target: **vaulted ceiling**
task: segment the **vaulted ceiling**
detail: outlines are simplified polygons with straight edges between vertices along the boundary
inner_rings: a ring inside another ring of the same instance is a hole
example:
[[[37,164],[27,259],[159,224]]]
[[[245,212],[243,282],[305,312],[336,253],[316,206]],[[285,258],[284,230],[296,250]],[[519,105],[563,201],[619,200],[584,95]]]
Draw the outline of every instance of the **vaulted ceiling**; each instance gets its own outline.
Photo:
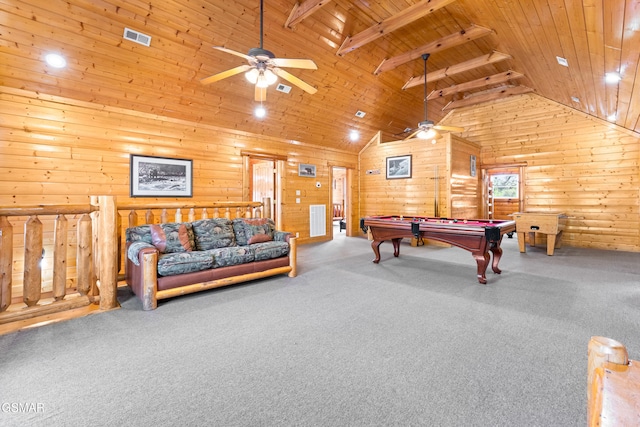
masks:
[[[204,86],[201,79],[247,63],[243,58],[212,48],[216,45],[244,53],[260,44],[260,0],[76,0],[44,2],[40,0],[0,0],[0,85],[89,102],[130,109],[323,146],[357,152],[379,130],[385,140],[401,139],[424,118],[424,53],[428,53],[428,118],[436,123],[457,108],[530,92],[640,133],[640,0],[300,0],[265,0],[263,32],[264,47],[280,58],[312,58],[319,69],[286,69],[290,73],[318,90],[313,95],[282,78],[278,82],[292,87],[288,94],[269,87],[263,105],[268,112],[264,119],[254,117],[254,88],[240,73]],[[48,52],[58,52],[68,60],[67,68],[56,69],[42,62]],[[126,27],[152,37],[149,47],[122,38]],[[605,84],[605,73],[618,72],[622,79],[614,84]],[[348,137],[351,130],[360,131],[360,141],[353,142]]]

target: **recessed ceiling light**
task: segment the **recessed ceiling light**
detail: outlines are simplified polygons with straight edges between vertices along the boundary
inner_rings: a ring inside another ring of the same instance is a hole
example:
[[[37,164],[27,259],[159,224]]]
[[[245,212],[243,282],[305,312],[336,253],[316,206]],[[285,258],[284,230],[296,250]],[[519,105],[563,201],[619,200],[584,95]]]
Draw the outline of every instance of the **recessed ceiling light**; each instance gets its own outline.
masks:
[[[47,64],[55,68],[63,68],[65,67],[67,63],[64,57],[58,54],[54,53],[50,53],[45,56],[45,60]]]
[[[614,84],[619,82],[621,80],[621,76],[617,73],[610,72],[605,74],[605,82],[610,84]]]
[[[349,136],[350,140],[355,142],[356,141],[358,140],[360,136],[359,132],[355,130],[351,130],[349,134]]]
[[[366,115],[366,113],[362,111],[358,110],[355,114],[357,117],[362,118]]]
[[[578,97],[574,96],[572,96],[571,99],[573,102],[578,103],[580,102],[580,99]]]
[[[266,112],[265,108],[261,105],[260,105],[255,108],[254,113],[255,117],[259,118],[263,118],[266,116]]]
[[[617,118],[617,115],[616,114],[612,114],[607,117],[607,119],[608,121],[615,122]]]
[[[557,62],[561,65],[567,67],[568,67],[568,63],[567,59],[566,59],[562,57],[556,56]]]

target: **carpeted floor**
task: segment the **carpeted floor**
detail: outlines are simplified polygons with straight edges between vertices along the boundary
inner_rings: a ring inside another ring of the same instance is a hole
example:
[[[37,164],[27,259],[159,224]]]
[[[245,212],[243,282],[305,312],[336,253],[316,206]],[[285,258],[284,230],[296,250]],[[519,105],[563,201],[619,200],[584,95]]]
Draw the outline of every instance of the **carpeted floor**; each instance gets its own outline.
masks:
[[[369,242],[363,238],[347,238],[337,232],[333,242],[299,246],[299,274],[297,278],[276,277],[163,301],[156,311],[144,312],[125,287],[119,294],[122,309],[0,337],[0,424],[4,426],[112,425],[251,426],[583,426],[586,421],[586,383],[587,345],[591,336],[602,335],[626,343],[631,359],[640,359],[640,254],[569,248],[557,249],[554,257],[547,257],[543,248],[529,248],[525,254],[519,254],[516,239],[504,239],[501,276],[488,271],[488,285],[478,285],[472,255],[460,249],[402,244],[400,258],[393,257],[390,243],[381,245],[382,262],[375,266]],[[16,410],[17,404],[26,404],[29,410]]]

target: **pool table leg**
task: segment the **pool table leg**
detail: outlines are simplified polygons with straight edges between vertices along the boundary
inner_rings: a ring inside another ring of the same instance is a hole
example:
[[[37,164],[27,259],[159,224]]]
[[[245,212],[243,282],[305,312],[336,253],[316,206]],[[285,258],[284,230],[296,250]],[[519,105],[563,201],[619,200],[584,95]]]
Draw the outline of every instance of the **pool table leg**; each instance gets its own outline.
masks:
[[[373,261],[373,263],[379,263],[380,259],[380,253],[379,248],[380,244],[384,241],[378,241],[374,240],[371,242],[371,246],[373,250],[375,257],[375,258]]]
[[[477,276],[479,283],[483,284],[487,284],[486,274],[486,270],[488,266],[490,260],[490,256],[488,252],[474,252],[472,254],[477,263]]]
[[[381,244],[384,240],[379,241],[376,240],[372,241],[371,246],[373,250],[375,255],[375,259],[372,261],[375,263],[379,263],[380,259],[380,252],[379,248]],[[400,244],[402,238],[395,238],[391,240],[394,248],[394,256],[397,257],[399,256]]]
[[[497,243],[492,245],[491,244],[490,250],[493,254],[492,270],[497,274],[501,274],[501,270],[498,267],[499,262],[501,258],[503,252],[500,246],[500,242]]]
[[[394,249],[394,256],[398,258],[399,254],[401,238],[394,238],[396,239],[392,239],[392,241]]]

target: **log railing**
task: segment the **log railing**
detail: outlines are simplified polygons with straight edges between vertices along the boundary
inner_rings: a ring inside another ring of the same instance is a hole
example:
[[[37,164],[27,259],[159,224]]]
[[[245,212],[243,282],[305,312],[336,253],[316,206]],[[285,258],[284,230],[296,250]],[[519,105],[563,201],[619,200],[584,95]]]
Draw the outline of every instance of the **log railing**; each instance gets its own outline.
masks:
[[[587,403],[587,422],[588,427],[623,426],[640,426],[640,361],[630,360],[628,354],[627,349],[621,342],[605,337],[595,336],[589,341],[588,348]]]
[[[262,217],[262,202],[134,203],[117,205],[115,196],[92,196],[88,205],[53,205],[29,207],[0,207],[0,325],[74,309],[98,303],[101,310],[117,308],[117,282],[124,277],[124,238],[126,228],[138,225],[188,221],[210,218]],[[17,230],[24,228],[24,237],[20,240]],[[52,266],[43,267],[43,258]]]
[[[99,303],[101,311],[116,308],[117,274],[117,220],[116,199],[112,196],[96,196],[86,205],[69,205],[22,207],[0,207],[0,325]],[[50,283],[44,283],[42,263],[46,249],[53,251]],[[22,275],[22,301],[12,298],[14,275]],[[24,237],[22,242],[14,236],[14,226],[12,222],[24,222]],[[77,217],[75,238],[69,231],[69,218]],[[68,265],[69,255],[68,248],[75,249],[75,265]],[[14,248],[15,241],[23,248],[23,259],[19,259]],[[53,230],[46,230],[42,220],[52,225]]]

